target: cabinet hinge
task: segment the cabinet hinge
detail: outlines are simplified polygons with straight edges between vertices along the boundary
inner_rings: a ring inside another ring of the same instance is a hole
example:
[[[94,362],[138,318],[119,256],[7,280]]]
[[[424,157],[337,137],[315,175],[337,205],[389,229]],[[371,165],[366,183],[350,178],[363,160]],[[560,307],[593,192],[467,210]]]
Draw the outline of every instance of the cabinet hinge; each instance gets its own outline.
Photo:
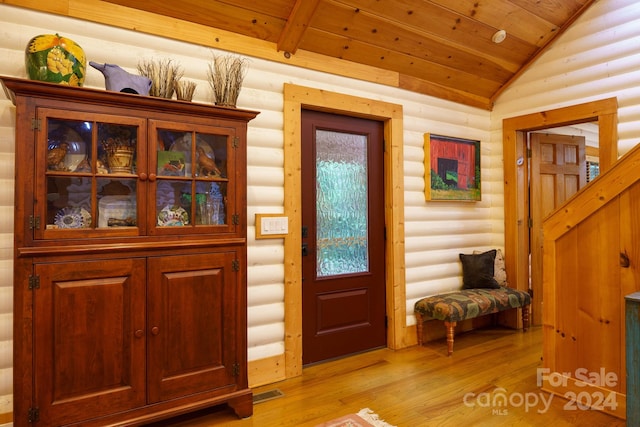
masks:
[[[238,148],[239,144],[239,138],[238,136],[234,136],[233,138],[232,147],[234,148]]]
[[[37,275],[31,275],[30,277],[29,275],[29,280],[28,289],[30,290],[39,289],[40,287],[40,277]]]
[[[234,364],[232,370],[232,374],[234,377],[238,377],[240,374],[240,366],[237,362],[235,363]]]
[[[40,227],[40,216],[29,215],[29,228],[30,230],[39,229]]]
[[[527,158],[531,158],[532,156],[532,152],[531,148],[527,148]]]
[[[39,420],[39,408],[29,408],[28,413],[28,422],[31,423],[38,422]]]
[[[240,221],[240,218],[238,214],[233,214],[232,217],[232,221],[233,225],[239,225]]]
[[[238,259],[232,261],[232,269],[235,273],[236,272],[240,271],[240,263]]]
[[[31,121],[31,130],[35,130],[39,131],[41,128],[41,119],[36,118],[32,118]]]
[[[528,219],[528,226],[529,228],[533,228],[533,220],[530,216]]]

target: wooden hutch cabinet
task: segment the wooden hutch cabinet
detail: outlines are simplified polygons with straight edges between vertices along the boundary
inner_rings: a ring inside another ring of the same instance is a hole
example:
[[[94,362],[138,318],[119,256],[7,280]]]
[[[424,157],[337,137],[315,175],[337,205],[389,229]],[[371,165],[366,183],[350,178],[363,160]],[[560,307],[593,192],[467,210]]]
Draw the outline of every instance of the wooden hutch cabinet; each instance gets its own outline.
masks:
[[[76,426],[137,425],[219,404],[228,404],[241,418],[253,415],[252,394],[247,382],[246,289],[246,124],[259,113],[252,111],[1,77],[5,92],[16,107],[16,162],[14,277],[14,426]]]

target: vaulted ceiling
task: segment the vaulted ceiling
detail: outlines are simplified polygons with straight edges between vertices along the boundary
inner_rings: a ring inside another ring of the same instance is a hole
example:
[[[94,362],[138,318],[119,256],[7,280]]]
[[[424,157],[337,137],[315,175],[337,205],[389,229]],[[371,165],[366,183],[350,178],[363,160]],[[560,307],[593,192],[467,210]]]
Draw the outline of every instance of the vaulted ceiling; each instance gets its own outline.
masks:
[[[288,58],[305,51],[345,60],[345,67],[357,63],[397,73],[397,87],[491,110],[498,95],[550,45],[554,39],[576,20],[595,0],[188,0],[176,1],[124,0],[106,0],[107,2],[204,25],[264,41]],[[504,30],[507,36],[499,44],[492,40],[499,30]]]

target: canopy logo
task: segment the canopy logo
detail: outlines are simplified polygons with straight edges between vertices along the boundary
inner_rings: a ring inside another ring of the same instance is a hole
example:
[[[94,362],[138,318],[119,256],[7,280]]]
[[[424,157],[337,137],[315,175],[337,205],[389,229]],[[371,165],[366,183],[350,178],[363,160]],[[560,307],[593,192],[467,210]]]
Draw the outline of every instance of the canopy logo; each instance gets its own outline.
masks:
[[[536,384],[539,388],[546,382],[553,387],[567,386],[571,377],[579,381],[573,382],[577,387],[585,387],[584,391],[568,391],[562,396],[567,400],[562,410],[601,410],[608,409],[612,411],[617,408],[616,392],[607,392],[600,389],[592,388],[588,386],[613,388],[618,384],[617,375],[602,368],[598,371],[592,372],[584,368],[577,369],[573,374],[565,372],[561,373],[551,373],[548,368],[537,368]],[[463,398],[464,405],[468,407],[476,407],[490,408],[493,415],[508,415],[510,408],[517,408],[524,407],[525,413],[533,410],[541,414],[548,412],[554,398],[554,394],[543,392],[516,392],[510,393],[501,386],[492,391],[479,393],[470,392],[465,394]]]

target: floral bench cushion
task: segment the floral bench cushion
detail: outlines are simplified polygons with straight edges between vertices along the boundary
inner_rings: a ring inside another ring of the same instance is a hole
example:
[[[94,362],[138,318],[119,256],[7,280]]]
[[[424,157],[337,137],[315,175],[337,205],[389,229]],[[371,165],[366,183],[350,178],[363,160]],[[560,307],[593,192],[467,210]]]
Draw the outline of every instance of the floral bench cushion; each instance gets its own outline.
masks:
[[[480,288],[476,289],[466,289],[459,291],[427,297],[416,302],[414,309],[425,318],[432,318],[451,322],[455,322],[501,311],[526,306],[531,304],[531,296],[526,292],[507,287],[501,287],[497,289]]]

